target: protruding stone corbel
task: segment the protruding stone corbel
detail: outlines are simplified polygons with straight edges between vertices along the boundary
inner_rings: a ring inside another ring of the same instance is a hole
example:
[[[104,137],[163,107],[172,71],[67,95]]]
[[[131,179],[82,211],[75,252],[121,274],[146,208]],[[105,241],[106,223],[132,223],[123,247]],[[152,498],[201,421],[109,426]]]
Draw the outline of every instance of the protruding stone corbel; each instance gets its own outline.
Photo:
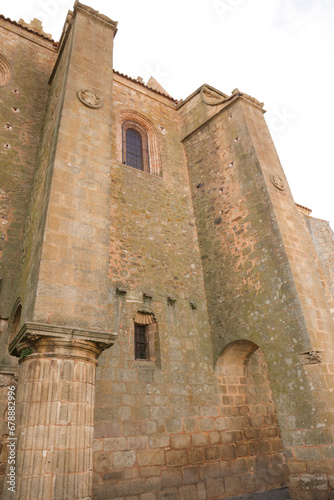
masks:
[[[176,297],[172,295],[169,295],[167,298],[167,304],[171,306],[174,306],[176,301]]]

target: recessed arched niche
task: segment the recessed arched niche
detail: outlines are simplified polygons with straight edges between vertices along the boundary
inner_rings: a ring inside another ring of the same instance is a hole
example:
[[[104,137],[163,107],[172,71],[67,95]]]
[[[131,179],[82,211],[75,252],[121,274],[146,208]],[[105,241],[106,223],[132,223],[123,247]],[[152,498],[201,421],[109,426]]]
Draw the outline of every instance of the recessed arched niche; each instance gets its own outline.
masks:
[[[235,473],[239,478],[239,487],[235,486],[234,494],[279,488],[287,485],[288,477],[288,468],[286,464],[277,416],[271,390],[268,369],[264,353],[256,344],[247,340],[241,340],[231,343],[225,347],[218,360],[215,369],[216,375],[220,381],[221,392],[221,400],[220,415],[224,417],[225,429],[222,433],[224,466],[231,474]]]
[[[11,79],[12,72],[10,64],[6,58],[0,53],[0,87],[7,85]]]

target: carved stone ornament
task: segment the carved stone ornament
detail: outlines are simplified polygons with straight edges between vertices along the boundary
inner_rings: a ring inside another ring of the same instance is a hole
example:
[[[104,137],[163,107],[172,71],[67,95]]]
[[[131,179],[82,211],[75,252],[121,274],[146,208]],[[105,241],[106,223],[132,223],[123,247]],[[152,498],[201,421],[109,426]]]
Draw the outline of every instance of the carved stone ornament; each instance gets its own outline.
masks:
[[[239,91],[237,88],[233,90],[231,96],[228,96],[211,87],[204,83],[200,91],[201,100],[206,104],[211,106],[215,106],[220,104],[225,103],[236,97],[242,97],[248,101],[262,108],[265,104],[260,102],[255,98],[249,95]]]
[[[276,174],[271,174],[271,176],[270,177],[273,184],[276,188],[280,190],[284,190],[286,187],[284,180],[278,175]]]
[[[102,101],[102,100],[97,94],[90,90],[86,89],[82,89],[77,92],[77,95],[80,101],[85,105],[91,108],[95,108],[96,109],[102,107],[103,102]]]
[[[320,356],[321,351],[312,350],[300,354],[303,356],[305,356],[304,359],[304,363],[307,364],[316,364],[321,363],[321,354]]]
[[[203,85],[200,92],[201,98],[204,103],[213,106],[223,103],[227,100],[228,96],[217,91],[211,87],[207,86],[208,85]]]
[[[143,307],[138,310],[137,311],[134,317],[134,322],[137,324],[146,326],[154,323],[158,323],[152,310],[148,308]]]
[[[26,338],[29,342],[34,342],[38,341],[41,337],[40,335],[36,334],[28,334],[27,333]]]

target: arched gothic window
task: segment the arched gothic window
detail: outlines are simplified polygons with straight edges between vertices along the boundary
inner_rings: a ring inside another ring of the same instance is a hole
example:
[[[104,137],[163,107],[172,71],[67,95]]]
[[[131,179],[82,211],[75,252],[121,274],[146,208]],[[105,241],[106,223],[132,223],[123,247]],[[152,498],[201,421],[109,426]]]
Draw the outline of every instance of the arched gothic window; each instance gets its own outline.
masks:
[[[128,120],[128,121],[123,122],[122,131],[123,155],[123,163],[134,168],[150,173],[148,142],[147,134],[144,128],[136,122]]]

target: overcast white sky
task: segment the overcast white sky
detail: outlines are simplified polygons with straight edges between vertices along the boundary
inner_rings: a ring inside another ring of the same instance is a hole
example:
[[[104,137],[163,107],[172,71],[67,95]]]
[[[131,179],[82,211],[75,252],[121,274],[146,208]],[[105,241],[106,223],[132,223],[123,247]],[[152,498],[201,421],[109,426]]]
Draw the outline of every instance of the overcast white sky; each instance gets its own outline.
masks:
[[[201,85],[207,83],[228,94],[236,87],[265,103],[267,121],[296,202],[313,209],[312,216],[330,221],[334,230],[333,180],[334,108],[334,0],[170,0],[166,2],[155,0],[87,0],[83,2],[118,22],[118,32],[115,39],[114,68],[133,77],[142,76],[146,82],[152,74],[173,97],[184,99]],[[55,41],[59,39],[67,11],[73,7],[73,0],[13,0],[1,3],[0,13],[17,21],[22,17],[27,22],[36,17],[42,20],[45,31],[52,34]]]

